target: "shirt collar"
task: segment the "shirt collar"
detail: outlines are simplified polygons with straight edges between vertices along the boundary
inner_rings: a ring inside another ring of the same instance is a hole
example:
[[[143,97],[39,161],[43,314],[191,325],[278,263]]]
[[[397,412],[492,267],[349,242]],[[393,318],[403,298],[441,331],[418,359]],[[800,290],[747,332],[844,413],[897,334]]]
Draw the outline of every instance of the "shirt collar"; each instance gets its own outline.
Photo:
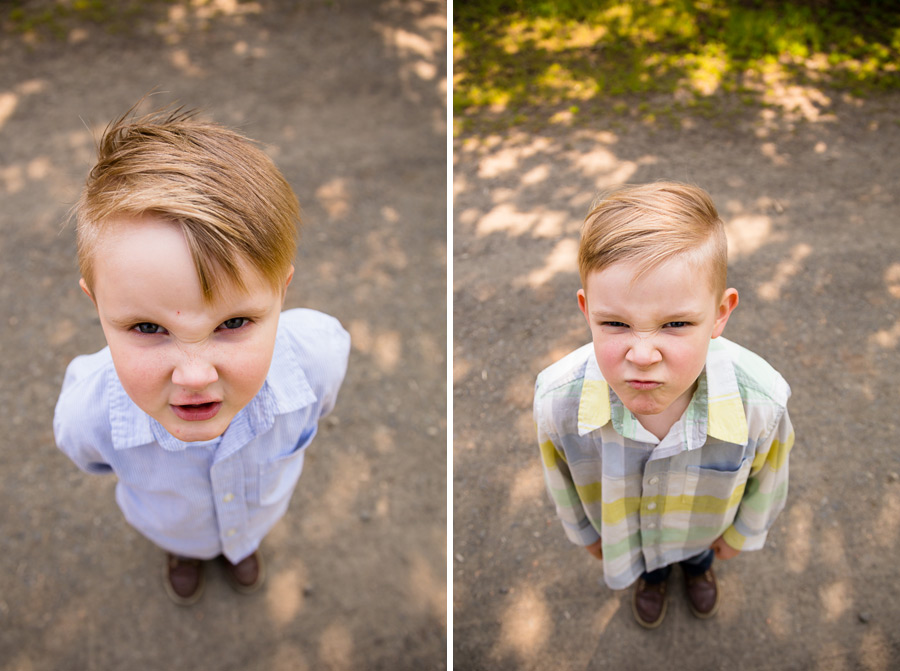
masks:
[[[697,390],[686,413],[687,418],[696,417],[700,426],[695,434],[699,437],[707,435],[723,441],[743,445],[748,441],[748,426],[733,364],[723,344],[714,339],[710,345],[704,370],[701,375]],[[578,433],[580,437],[607,424],[613,419],[611,397],[614,393],[604,379],[591,349],[584,373],[583,385],[578,410]],[[631,412],[623,407],[626,418],[632,418]],[[704,404],[707,412],[702,412]]]
[[[271,366],[262,388],[246,407],[240,410],[232,421],[226,433],[236,432],[241,434],[242,444],[267,431],[273,426],[276,416],[296,411],[315,402],[316,397],[305,375],[300,359],[288,340],[288,336],[279,329]],[[194,444],[179,440],[167,432],[161,424],[140,409],[125,392],[117,375],[112,374],[109,379],[111,439],[114,449],[119,450],[131,448],[156,442],[166,451],[181,451]]]

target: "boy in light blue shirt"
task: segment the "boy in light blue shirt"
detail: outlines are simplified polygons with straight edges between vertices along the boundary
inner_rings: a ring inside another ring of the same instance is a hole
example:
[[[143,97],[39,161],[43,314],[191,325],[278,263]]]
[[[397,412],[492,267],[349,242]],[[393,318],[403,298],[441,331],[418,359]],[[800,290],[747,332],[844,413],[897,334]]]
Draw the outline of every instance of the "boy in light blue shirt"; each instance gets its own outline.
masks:
[[[281,310],[292,275],[300,210],[293,191],[268,157],[247,139],[220,126],[195,119],[191,113],[163,112],[136,119],[127,114],[109,126],[98,147],[98,157],[76,209],[78,254],[82,288],[96,306],[108,347],[92,355],[76,357],[67,370],[53,422],[57,445],[86,472],[116,474],[116,500],[128,522],[166,552],[163,584],[170,599],[183,606],[197,602],[204,590],[203,561],[223,556],[230,582],[239,592],[255,592],[266,578],[259,542],[286,511],[320,418],[332,410],[348,364],[349,336],[334,318],[312,310]]]

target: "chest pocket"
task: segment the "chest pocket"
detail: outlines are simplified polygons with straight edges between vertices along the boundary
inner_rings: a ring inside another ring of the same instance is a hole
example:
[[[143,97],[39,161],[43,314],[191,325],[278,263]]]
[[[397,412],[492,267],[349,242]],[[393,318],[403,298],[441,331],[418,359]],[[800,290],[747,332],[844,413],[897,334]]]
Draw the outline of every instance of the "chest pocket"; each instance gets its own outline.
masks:
[[[305,455],[305,449],[310,443],[317,432],[314,430],[304,436],[292,452],[261,464],[259,464],[259,500],[261,505],[273,505],[282,501],[292,493],[302,471]]]
[[[739,499],[743,492],[748,477],[752,462],[749,458],[744,458],[737,468],[723,470],[722,468],[690,466],[686,470],[683,497],[709,497],[721,500],[729,505],[738,501],[729,501],[733,498]]]

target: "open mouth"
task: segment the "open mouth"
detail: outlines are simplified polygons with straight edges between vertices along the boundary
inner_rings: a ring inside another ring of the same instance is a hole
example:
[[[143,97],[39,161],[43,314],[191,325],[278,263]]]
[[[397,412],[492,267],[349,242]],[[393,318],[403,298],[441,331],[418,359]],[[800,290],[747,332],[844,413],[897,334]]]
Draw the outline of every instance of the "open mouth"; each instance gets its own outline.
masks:
[[[187,421],[203,421],[211,419],[216,415],[221,407],[222,403],[218,401],[195,404],[170,405],[174,414],[181,419]]]

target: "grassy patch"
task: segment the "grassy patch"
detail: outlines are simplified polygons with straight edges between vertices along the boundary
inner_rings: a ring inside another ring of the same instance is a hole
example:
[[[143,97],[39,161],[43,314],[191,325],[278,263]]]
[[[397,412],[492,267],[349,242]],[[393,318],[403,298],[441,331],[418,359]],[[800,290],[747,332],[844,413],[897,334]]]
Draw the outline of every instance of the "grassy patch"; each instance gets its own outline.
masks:
[[[669,116],[675,102],[683,109],[709,110],[703,101],[715,101],[714,107],[753,104],[778,105],[778,98],[793,98],[825,89],[840,89],[859,94],[876,90],[900,88],[900,13],[889,8],[894,4],[877,0],[651,0],[626,2],[606,0],[458,0],[454,4],[454,63],[453,104],[459,130],[469,121],[494,116],[494,122],[525,115],[550,117],[575,105],[583,113],[605,111],[620,115],[623,106],[638,118]],[[642,102],[650,107],[636,110]]]

